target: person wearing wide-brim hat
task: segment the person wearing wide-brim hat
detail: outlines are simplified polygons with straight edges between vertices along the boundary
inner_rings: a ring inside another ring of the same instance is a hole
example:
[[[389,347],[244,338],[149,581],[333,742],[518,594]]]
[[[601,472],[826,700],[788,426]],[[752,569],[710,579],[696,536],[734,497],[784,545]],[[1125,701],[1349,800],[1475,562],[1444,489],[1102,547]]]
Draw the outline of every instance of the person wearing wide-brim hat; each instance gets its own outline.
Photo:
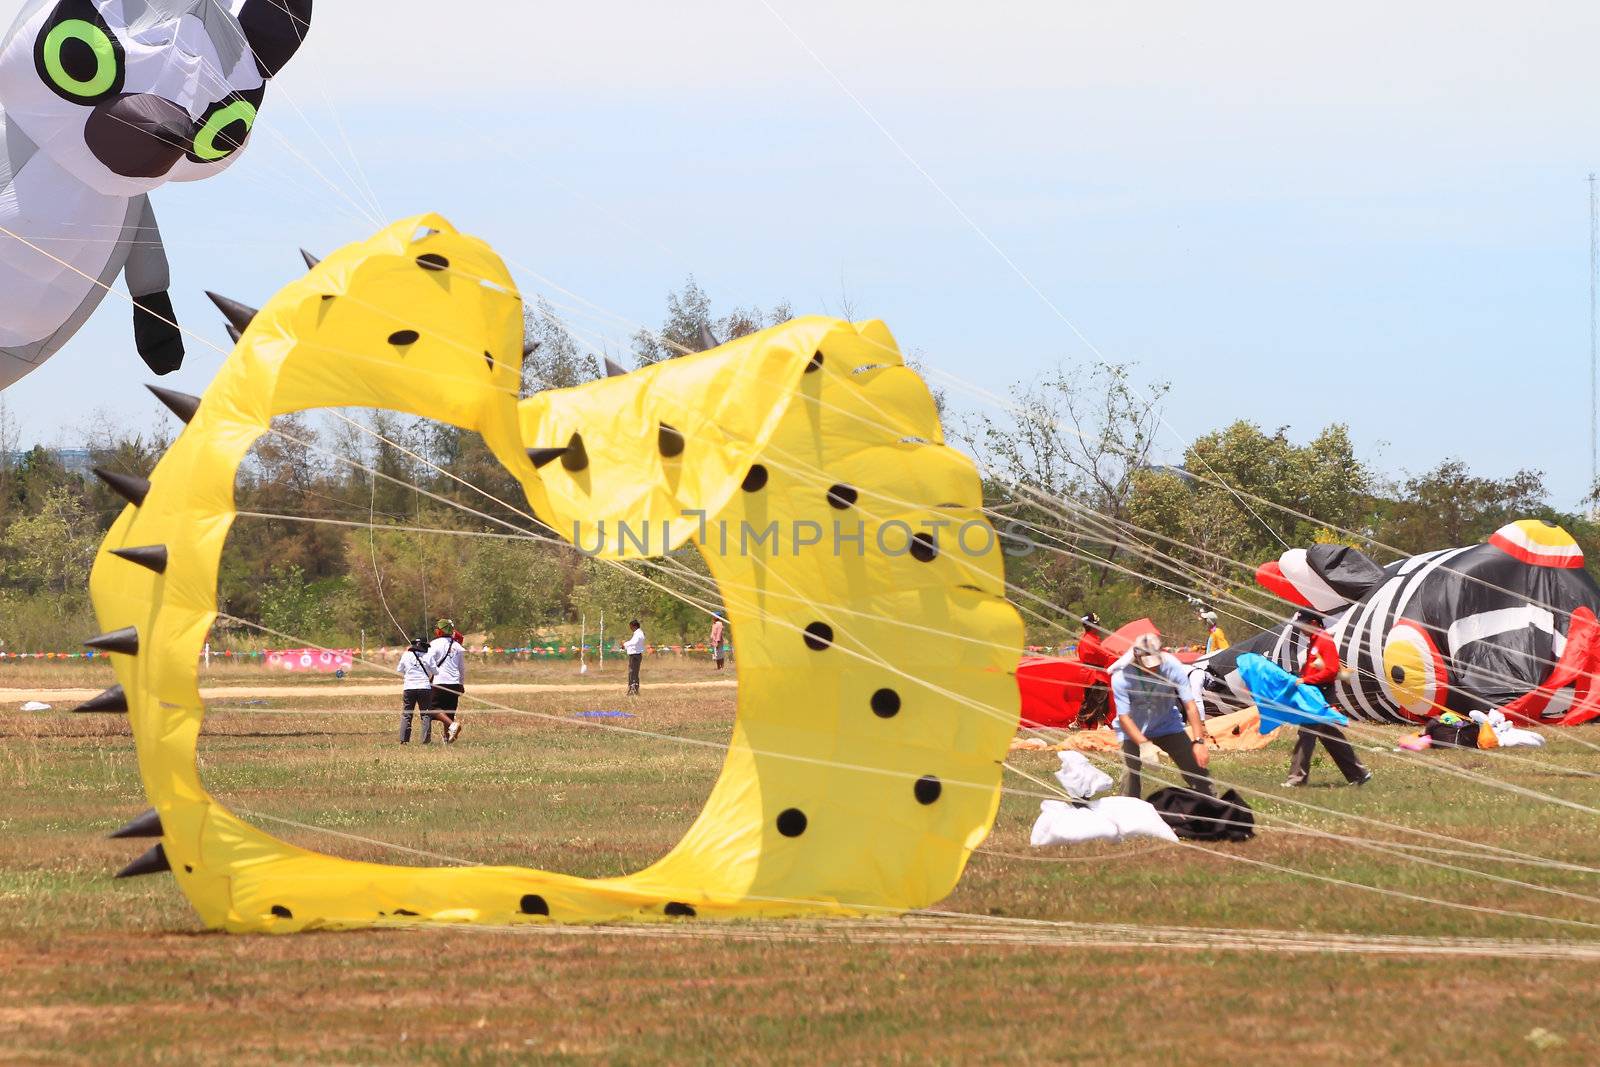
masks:
[[[1215,796],[1208,771],[1210,743],[1188,679],[1188,668],[1175,657],[1161,649],[1159,633],[1151,632],[1138,635],[1131,649],[1114,663],[1109,671],[1116,712],[1115,728],[1120,738],[1125,770],[1121,791],[1125,796],[1142,797],[1140,750],[1148,742],[1166,754],[1180,770],[1190,791],[1209,797]]]

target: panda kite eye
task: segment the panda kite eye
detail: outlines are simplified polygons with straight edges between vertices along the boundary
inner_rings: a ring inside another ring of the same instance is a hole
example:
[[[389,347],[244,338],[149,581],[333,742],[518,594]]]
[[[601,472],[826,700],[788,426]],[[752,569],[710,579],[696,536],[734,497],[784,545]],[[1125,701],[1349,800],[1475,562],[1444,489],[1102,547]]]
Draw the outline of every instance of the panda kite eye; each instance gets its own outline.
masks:
[[[40,75],[54,93],[74,103],[94,103],[119,93],[123,82],[124,53],[120,43],[99,20],[92,6],[80,3],[68,3],[59,8],[54,20],[40,38],[36,50],[36,65]],[[89,17],[71,17],[79,13]]]
[[[243,144],[251,129],[257,115],[257,105],[243,98],[236,98],[210,109],[198,125],[189,154],[191,159],[198,162],[216,162],[229,156]]]

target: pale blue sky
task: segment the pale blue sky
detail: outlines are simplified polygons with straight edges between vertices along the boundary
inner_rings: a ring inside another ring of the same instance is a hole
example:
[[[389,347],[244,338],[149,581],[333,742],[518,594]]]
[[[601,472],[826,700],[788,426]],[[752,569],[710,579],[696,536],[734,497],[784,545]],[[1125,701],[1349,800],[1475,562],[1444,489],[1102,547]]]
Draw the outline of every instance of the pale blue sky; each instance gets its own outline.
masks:
[[[1027,275],[1107,355],[1175,384],[1171,423],[1190,435],[1242,416],[1305,438],[1331,419],[1349,422],[1366,457],[1389,472],[1424,469],[1453,454],[1489,474],[1543,468],[1560,504],[1574,504],[1588,479],[1587,171],[1600,167],[1599,75],[1592,54],[1600,12],[1578,3],[1352,5],[1314,11],[1284,4],[1099,3],[979,5],[707,0],[555,11],[543,5],[480,0],[441,20],[441,4],[396,0],[373,26],[371,4],[320,5],[310,41],[269,94],[250,152],[229,172],[202,185],[165,187],[153,197],[173,261],[175,302],[183,324],[225,343],[202,288],[258,303],[297,271],[299,244],[320,252],[367,234],[382,220],[433,209],[496,245],[531,296],[550,280],[631,322],[658,323],[665,293],[692,270],[721,306],[790,300],[797,312],[838,312],[842,285],[859,316],[881,318],[930,364],[997,390],[1085,347],[905,160],[774,16],[777,10]],[[93,408],[153,423],[124,303],[111,301],[53,362],[4,394],[28,438],[69,445]],[[199,392],[222,357],[194,343],[176,386]],[[577,319],[624,347],[627,326]]]

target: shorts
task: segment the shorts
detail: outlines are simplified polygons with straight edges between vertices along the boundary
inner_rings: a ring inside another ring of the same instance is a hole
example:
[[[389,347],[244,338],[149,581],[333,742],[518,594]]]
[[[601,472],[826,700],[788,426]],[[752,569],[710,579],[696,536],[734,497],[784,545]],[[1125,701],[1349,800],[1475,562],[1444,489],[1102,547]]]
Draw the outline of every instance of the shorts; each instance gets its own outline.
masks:
[[[448,712],[453,712],[457,710],[460,697],[464,692],[464,685],[457,683],[436,683],[433,688],[433,705],[436,710]]]
[[[403,710],[407,712],[417,711],[426,712],[433,709],[433,694],[431,689],[405,689],[403,693]]]

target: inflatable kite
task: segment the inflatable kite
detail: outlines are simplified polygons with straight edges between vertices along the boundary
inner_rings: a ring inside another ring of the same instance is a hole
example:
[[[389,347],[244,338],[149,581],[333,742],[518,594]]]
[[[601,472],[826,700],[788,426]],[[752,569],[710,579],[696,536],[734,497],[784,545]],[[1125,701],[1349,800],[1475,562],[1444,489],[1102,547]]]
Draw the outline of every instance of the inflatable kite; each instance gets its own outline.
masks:
[[[184,353],[170,298],[168,264],[148,193],[168,181],[197,181],[223,171],[240,155],[263,100],[265,84],[293,56],[309,27],[313,0],[31,0],[0,45],[0,389],[20,379],[58,351],[87,320],[120,273],[134,302],[134,341],[141,358],[159,375],[178,369]]]
[[[1248,689],[1258,710],[1259,733],[1263,735],[1271,734],[1279,725],[1310,725],[1315,724],[1348,725],[1348,718],[1331,708],[1320,691],[1313,686],[1300,683],[1296,676],[1257,653],[1247,653],[1238,657],[1237,666],[1239,677]]]
[[[998,810],[1001,764],[1019,720],[1015,668],[1022,621],[1006,598],[999,554],[959,551],[948,528],[983,523],[980,483],[972,462],[944,446],[932,398],[881,324],[807,317],[686,357],[519,402],[523,304],[504,265],[488,246],[429,215],[399,223],[322,261],[242,321],[242,338],[203,398],[157,392],[188,425],[146,479],[102,474],[130,503],[110,530],[93,566],[90,590],[104,633],[87,644],[111,653],[119,684],[83,708],[128,713],[151,811],[121,832],[162,838],[124,874],[170,870],[207,925],[234,931],[282,931],[424,922],[494,923],[878,912],[923,907],[949,892]],[[218,563],[232,520],[236,469],[274,416],[317,407],[384,407],[473,429],[520,482],[539,521],[607,559],[659,555],[692,541],[707,560],[740,641],[738,712],[724,768],[700,816],[667,857],[630,876],[594,880],[513,867],[416,868],[347,861],[292,846],[241,819],[208,794],[194,759],[204,713],[195,666],[214,619]],[[812,534],[843,529],[840,548]]]
[[[1335,702],[1343,711],[1373,722],[1420,722],[1449,709],[1461,713],[1498,708],[1514,719],[1575,724],[1600,716],[1600,620],[1600,587],[1584,568],[1583,552],[1566,530],[1545,521],[1521,520],[1502,527],[1483,544],[1420,554],[1382,567],[1352,547],[1328,545],[1292,550],[1257,571],[1258,582],[1271,591],[1321,618],[1338,647],[1344,669],[1335,687]],[[1239,672],[1240,657],[1255,652],[1294,672],[1304,657],[1304,637],[1286,623],[1206,659],[1207,694],[1247,702],[1250,694]]]
[[[1021,700],[1021,721],[1025,726],[1064,729],[1078,722],[1088,704],[1087,719],[1096,720],[1111,713],[1110,680],[1108,670],[1142,633],[1158,633],[1151,619],[1143,618],[1126,624],[1101,639],[1094,628],[1086,628],[1077,643],[1076,658],[1052,656],[1026,656],[1019,663],[1016,671]],[[1179,655],[1186,663],[1194,657]]]

